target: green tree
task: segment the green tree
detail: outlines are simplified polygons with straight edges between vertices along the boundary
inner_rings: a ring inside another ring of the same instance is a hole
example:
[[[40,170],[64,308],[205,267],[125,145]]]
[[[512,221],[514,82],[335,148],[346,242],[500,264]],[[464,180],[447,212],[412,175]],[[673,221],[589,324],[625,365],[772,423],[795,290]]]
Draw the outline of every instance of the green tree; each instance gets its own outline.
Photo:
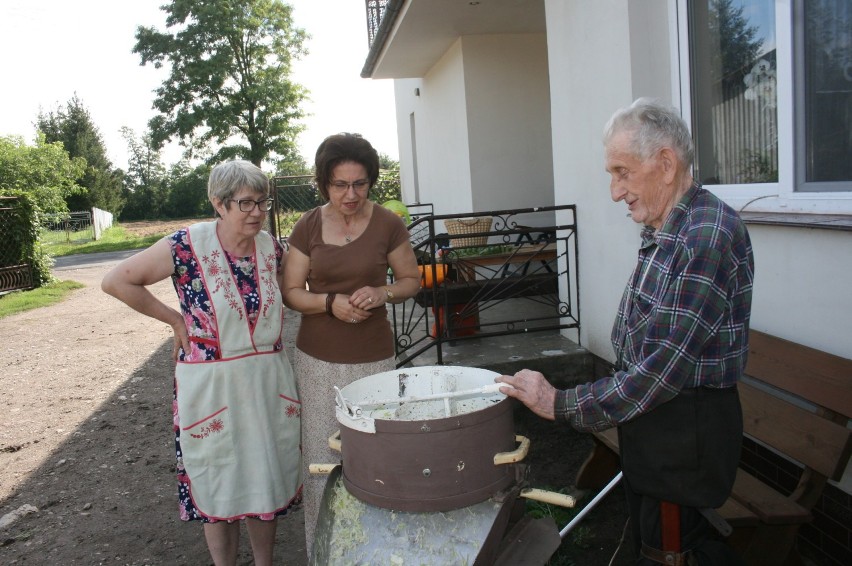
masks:
[[[40,113],[37,119],[37,128],[44,133],[47,142],[61,142],[65,149],[72,158],[82,157],[86,162],[85,172],[78,184],[86,190],[67,197],[67,203],[70,210],[86,210],[96,207],[119,214],[124,202],[122,196],[122,171],[114,168],[107,156],[102,137],[81,100],[75,94],[64,107],[60,105],[55,112]]]
[[[716,56],[721,60],[711,65],[711,69],[720,69],[723,76],[715,78],[728,82],[741,83],[744,75],[748,73],[758,56],[762,45],[762,40],[757,37],[759,30],[756,26],[750,26],[749,21],[744,14],[744,6],[735,7],[733,0],[713,0],[710,6],[709,19],[709,36],[718,38],[719,50]]]
[[[143,65],[150,63],[157,68],[169,67],[169,76],[156,91],[154,106],[160,113],[149,122],[153,142],[158,147],[176,137],[189,154],[214,142],[221,146],[210,161],[217,161],[237,157],[245,158],[260,166],[263,160],[275,161],[296,154],[296,137],[303,127],[295,122],[304,116],[298,105],[307,97],[307,90],[289,79],[292,62],[307,53],[302,44],[308,37],[302,29],[292,26],[292,7],[277,0],[174,0],[160,8],[167,13],[166,26],[170,31],[162,32],[152,27],[138,27],[133,52],[139,54]]]
[[[34,146],[27,145],[20,136],[0,137],[0,194],[9,191],[19,191],[30,195],[40,212],[55,213],[69,212],[66,201],[83,190],[76,182],[84,175],[86,163],[83,158],[71,158],[60,142],[47,143],[43,134],[39,133]]]
[[[302,156],[296,152],[286,158],[279,160],[276,167],[275,177],[289,176],[308,175],[312,174],[312,167],[309,167]]]
[[[399,172],[399,162],[393,159],[385,153],[379,153],[380,174],[376,184],[371,193],[371,199],[379,203],[383,203],[389,200],[397,200],[401,199],[401,186]]]
[[[379,163],[380,169],[385,170],[389,170],[398,171],[400,167],[399,161],[393,159],[388,155],[384,153],[379,153]]]
[[[210,171],[210,165],[204,164],[192,168],[187,161],[182,161],[172,166],[169,172],[169,190],[166,213],[171,218],[196,218],[207,215],[212,216],[213,211],[207,195],[207,181]]]
[[[121,215],[121,219],[157,219],[163,217],[166,206],[168,194],[168,177],[158,149],[154,146],[150,134],[146,134],[138,139],[132,129],[125,127],[120,130],[128,145],[128,169],[125,176],[125,184],[124,188],[126,203]]]
[[[39,239],[41,225],[40,208],[34,195],[23,190],[0,187],[0,197],[12,197],[3,199],[2,225],[4,238],[2,254],[0,254],[0,267],[30,264],[33,287],[39,287],[52,281],[51,269],[53,262]],[[0,137],[0,144],[4,141]]]

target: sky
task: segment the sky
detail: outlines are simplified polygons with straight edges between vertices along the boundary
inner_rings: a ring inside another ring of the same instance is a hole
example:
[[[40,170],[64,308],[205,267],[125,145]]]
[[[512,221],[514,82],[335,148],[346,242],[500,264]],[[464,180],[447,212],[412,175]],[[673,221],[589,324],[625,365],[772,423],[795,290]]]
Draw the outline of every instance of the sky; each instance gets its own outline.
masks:
[[[0,69],[4,78],[0,93],[0,136],[20,135],[30,144],[35,136],[35,125],[39,112],[52,112],[76,95],[87,108],[104,141],[110,159],[116,167],[127,167],[127,145],[120,133],[121,127],[128,126],[139,136],[147,129],[147,121],[156,114],[151,108],[155,90],[166,77],[166,71],[139,65],[139,56],[132,53],[137,25],[152,26],[165,32],[165,13],[158,8],[169,0],[0,0]],[[365,4],[357,0],[286,0],[293,8],[294,23],[312,35],[307,44],[309,54],[294,65],[293,80],[309,89],[311,100],[301,106],[310,115],[302,121],[307,128],[298,138],[300,152],[310,166],[317,146],[327,135],[344,131],[361,133],[379,152],[398,159],[398,152],[392,80],[363,79],[359,76],[368,52]],[[162,157],[167,164],[179,160],[179,147],[165,149]]]

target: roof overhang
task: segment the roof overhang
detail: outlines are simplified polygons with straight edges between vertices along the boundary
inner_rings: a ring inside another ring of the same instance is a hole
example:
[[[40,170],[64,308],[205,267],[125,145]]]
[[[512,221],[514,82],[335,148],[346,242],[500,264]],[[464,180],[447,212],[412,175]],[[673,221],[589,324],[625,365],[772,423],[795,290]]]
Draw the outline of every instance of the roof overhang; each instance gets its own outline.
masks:
[[[389,0],[382,21],[361,73],[362,77],[375,79],[424,77],[459,37],[469,35],[529,33],[542,33],[546,31],[544,0]]]

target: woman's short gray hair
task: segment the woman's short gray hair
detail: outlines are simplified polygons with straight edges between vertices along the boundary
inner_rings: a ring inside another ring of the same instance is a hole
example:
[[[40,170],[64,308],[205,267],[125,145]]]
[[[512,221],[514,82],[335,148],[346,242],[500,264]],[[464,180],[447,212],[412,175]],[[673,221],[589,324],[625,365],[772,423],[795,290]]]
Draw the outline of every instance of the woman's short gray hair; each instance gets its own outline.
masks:
[[[247,187],[255,193],[268,197],[270,188],[269,177],[258,167],[247,160],[232,160],[217,164],[211,171],[208,180],[208,197],[212,202],[214,198],[218,198],[229,208],[230,203],[228,200],[243,187]]]
[[[608,145],[616,134],[623,132],[632,132],[630,147],[631,152],[642,161],[646,160],[664,147],[671,147],[677,154],[684,168],[688,169],[692,166],[694,158],[694,145],[687,125],[676,109],[658,100],[649,98],[639,98],[630,105],[616,111],[606,124],[603,137],[604,145]]]

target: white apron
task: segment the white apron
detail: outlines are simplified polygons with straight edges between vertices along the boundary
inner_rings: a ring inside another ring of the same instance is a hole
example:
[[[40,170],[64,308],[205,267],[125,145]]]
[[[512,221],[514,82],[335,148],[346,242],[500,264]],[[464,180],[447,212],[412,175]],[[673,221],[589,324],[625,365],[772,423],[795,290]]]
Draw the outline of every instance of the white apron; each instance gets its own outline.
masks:
[[[200,362],[178,362],[176,366],[176,390],[183,462],[189,481],[190,494],[197,511],[210,518],[229,519],[271,513],[288,506],[301,488],[300,404],[292,368],[284,350],[276,352],[272,349],[283,331],[283,306],[276,278],[275,249],[270,235],[262,231],[254,240],[260,308],[254,330],[250,326],[242,297],[216,233],[216,221],[193,224],[189,229],[189,240],[213,308],[212,315],[217,322],[220,359]]]

